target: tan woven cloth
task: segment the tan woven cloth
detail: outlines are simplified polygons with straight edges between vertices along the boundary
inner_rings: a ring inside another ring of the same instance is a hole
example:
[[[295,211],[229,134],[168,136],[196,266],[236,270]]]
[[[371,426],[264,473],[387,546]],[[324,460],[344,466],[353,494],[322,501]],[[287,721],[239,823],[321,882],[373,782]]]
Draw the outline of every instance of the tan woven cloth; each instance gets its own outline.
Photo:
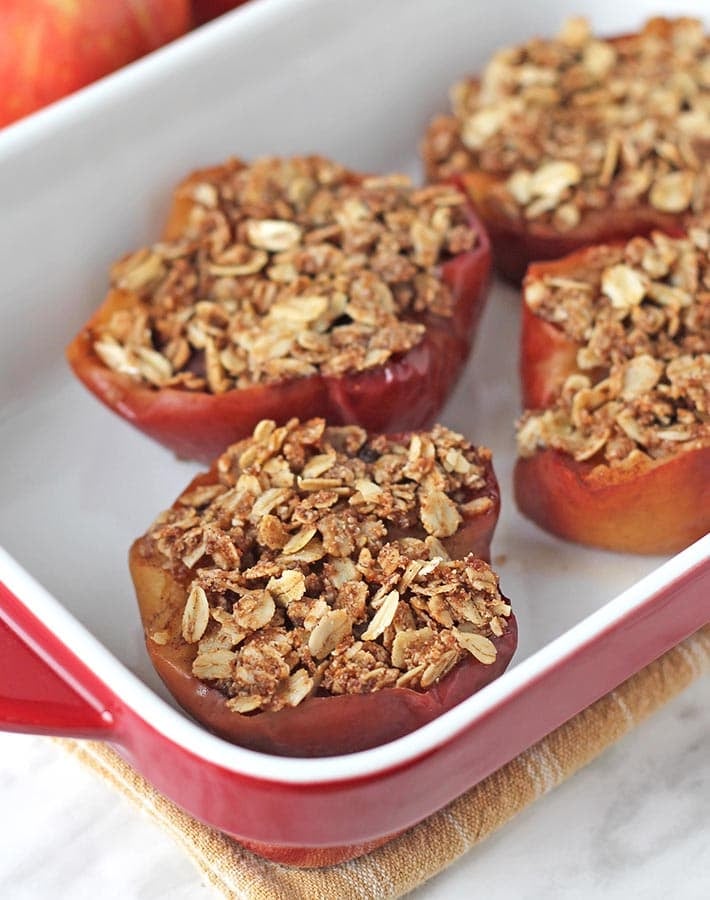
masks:
[[[244,900],[345,900],[382,900],[386,897],[400,897],[442,870],[542,795],[575,773],[698,678],[710,671],[710,624],[699,631],[443,809],[415,827],[365,857],[321,870],[289,868],[258,858],[227,837],[195,821],[158,793],[111,749],[101,743],[61,741],[64,746],[164,827],[190,856],[207,879],[224,898]]]

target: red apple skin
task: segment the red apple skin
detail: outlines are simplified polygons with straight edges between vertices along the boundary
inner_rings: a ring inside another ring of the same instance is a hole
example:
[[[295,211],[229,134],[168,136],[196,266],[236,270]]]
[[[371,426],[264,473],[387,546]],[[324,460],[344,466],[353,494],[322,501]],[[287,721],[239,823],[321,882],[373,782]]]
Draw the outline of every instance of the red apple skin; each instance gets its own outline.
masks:
[[[578,345],[566,336],[561,329],[534,314],[523,301],[520,355],[520,374],[522,405],[526,410],[541,410],[553,404],[567,377],[577,371],[576,360]]]
[[[549,532],[565,539],[600,548],[635,554],[664,555],[676,553],[700,538],[710,529],[710,447],[704,447],[633,468],[620,470],[607,467],[596,467],[589,462],[578,462],[566,454],[550,449],[539,450],[530,458],[517,460],[514,475],[515,500],[521,512]]]
[[[121,67],[185,33],[191,25],[190,0],[1,0],[0,10],[0,128],[5,126]]]
[[[244,4],[247,0],[193,0],[192,4],[194,21],[196,25],[200,25],[236,8],[237,7]]]
[[[522,320],[519,364],[522,401],[523,408],[529,410],[543,409],[553,404],[568,376],[580,371],[576,359],[581,345],[565,334],[561,327],[544,319],[531,310],[524,298],[528,286],[547,277],[566,277],[573,278],[581,272],[598,267],[608,255],[609,243],[599,247],[584,248],[554,261],[539,262],[529,266],[523,282]],[[603,377],[602,371],[594,370],[585,372],[594,380],[598,376]]]

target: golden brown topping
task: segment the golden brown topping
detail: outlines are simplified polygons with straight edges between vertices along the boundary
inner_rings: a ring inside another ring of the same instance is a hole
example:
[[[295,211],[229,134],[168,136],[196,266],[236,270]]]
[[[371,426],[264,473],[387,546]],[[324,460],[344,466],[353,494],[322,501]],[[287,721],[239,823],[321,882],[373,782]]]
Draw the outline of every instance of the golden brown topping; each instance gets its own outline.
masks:
[[[551,447],[570,453],[578,462],[598,456],[607,464],[628,465],[707,445],[710,439],[710,257],[707,225],[691,228],[689,237],[675,239],[658,233],[649,238],[635,238],[624,247],[601,247],[586,255],[587,264],[575,271],[573,279],[548,276],[527,283],[525,301],[536,315],[559,326],[569,338],[578,343],[577,362],[580,373],[569,376],[555,405],[542,413],[526,413],[519,426],[518,441],[520,455],[531,456],[538,447]]]
[[[545,276],[528,282],[525,289],[525,302],[536,315],[560,327],[569,338],[582,345],[577,360],[580,370],[587,371],[600,366],[605,367],[643,353],[668,360],[680,355],[707,352],[710,328],[710,257],[707,227],[696,227],[687,238],[672,238],[657,232],[649,238],[634,238],[624,246],[599,247],[589,252],[572,277]]]
[[[486,563],[473,557],[451,562],[438,536],[452,534],[449,515],[459,523],[471,504],[487,498],[486,470],[491,454],[441,426],[402,441],[382,436],[370,438],[358,427],[326,428],[322,419],[276,427],[273,422],[260,422],[251,438],[230,447],[218,460],[214,483],[189,488],[154,524],[144,540],[186,590],[183,639],[198,646],[192,674],[215,685],[229,697],[229,708],[241,713],[294,706],[314,692],[364,693],[399,684],[425,690],[469,654],[485,665],[493,662],[497,653],[490,638],[504,634],[510,609],[499,593],[497,578]]]
[[[554,40],[535,39],[522,46],[502,50],[493,57],[479,80],[465,80],[452,90],[453,115],[436,119],[431,125],[423,149],[430,176],[443,177],[471,169],[481,170],[501,180],[498,199],[511,215],[549,222],[560,232],[575,227],[585,212],[605,207],[630,208],[646,201],[660,212],[677,214],[705,209],[710,189],[710,162],[707,155],[710,138],[710,42],[699,21],[683,18],[671,21],[652,18],[640,33],[609,41],[594,39],[585,20],[571,20]]]
[[[376,366],[420,343],[425,328],[420,319],[427,313],[451,315],[452,293],[439,276],[438,265],[475,245],[477,235],[468,225],[462,193],[447,185],[415,189],[405,176],[362,178],[318,156],[288,159],[262,158],[249,167],[236,160],[206,175],[204,181],[189,180],[177,197],[192,206],[181,235],[126,257],[112,268],[113,287],[133,293],[138,305],[117,311],[95,337],[94,350],[107,366],[153,386],[219,393],[235,388],[321,373],[335,376]]]

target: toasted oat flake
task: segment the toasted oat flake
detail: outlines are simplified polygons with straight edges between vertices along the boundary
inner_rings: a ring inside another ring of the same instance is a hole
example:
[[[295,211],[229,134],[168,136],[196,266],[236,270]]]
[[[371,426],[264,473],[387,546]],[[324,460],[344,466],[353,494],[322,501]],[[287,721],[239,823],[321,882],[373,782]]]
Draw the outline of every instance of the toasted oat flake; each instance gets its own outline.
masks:
[[[314,687],[314,680],[305,669],[298,669],[289,676],[287,685],[282,694],[283,699],[286,705],[294,707],[303,701],[312,691]]]
[[[287,607],[289,603],[300,600],[305,593],[306,589],[305,578],[302,572],[298,570],[287,570],[283,571],[279,577],[272,577],[267,584],[266,588],[275,600],[282,606]]]
[[[134,299],[94,332],[94,350],[105,365],[152,387],[215,393],[322,373],[334,377],[379,366],[419,344],[426,330],[421,320],[427,311],[450,317],[453,307],[452,292],[439,273],[443,262],[473,247],[478,239],[466,216],[463,194],[449,185],[416,189],[405,176],[362,179],[320,156],[288,159],[263,158],[248,166],[234,159],[197,183],[189,181],[178,191],[178,199],[192,204],[179,235],[126,257],[112,268],[112,286],[130,293]]]
[[[624,369],[621,388],[619,396],[624,400],[629,400],[642,395],[654,388],[663,373],[663,363],[646,354],[631,359]]]
[[[94,347],[95,351],[102,361],[110,368],[118,372],[133,376],[137,376],[141,375],[140,368],[134,354],[132,354],[115,340],[111,335],[107,335],[103,340],[99,340],[95,342]]]
[[[187,643],[196,643],[201,638],[205,631],[209,620],[209,606],[205,591],[198,585],[193,585],[188,594],[182,618],[182,636]]]
[[[321,619],[309,636],[308,643],[309,652],[317,659],[322,659],[334,650],[344,637],[351,632],[352,622],[346,610],[342,609],[329,610]]]
[[[646,283],[642,273],[627,265],[619,264],[610,267],[603,272],[601,285],[602,292],[610,298],[612,306],[619,309],[626,309],[640,303],[646,292]]]
[[[401,631],[395,636],[392,647],[392,664],[403,670],[407,667],[407,657],[411,648],[414,648],[431,643],[434,637],[434,631],[429,627],[425,627],[420,629]]]
[[[304,527],[294,535],[286,544],[283,549],[284,554],[296,554],[309,544],[316,533],[316,528],[312,527]]]
[[[240,597],[233,607],[233,618],[238,628],[248,632],[256,631],[270,623],[274,615],[275,609],[274,599],[268,590],[258,590]]]
[[[300,242],[302,233],[301,228],[293,222],[269,219],[247,220],[246,226],[247,239],[252,246],[272,252],[277,252],[289,250]]]
[[[426,688],[435,683],[451,670],[455,664],[459,661],[457,652],[454,650],[449,650],[441,655],[437,660],[429,664],[420,676],[421,687]]]
[[[658,178],[654,183],[649,194],[650,201],[653,206],[663,212],[678,213],[687,209],[691,201],[696,178],[692,171],[672,171]]]
[[[489,665],[495,661],[497,654],[496,648],[492,641],[484,636],[471,632],[463,632],[455,628],[453,632],[457,641],[463,648],[469,652],[480,662],[484,664]]]
[[[671,216],[702,212],[708,205],[710,186],[710,158],[707,149],[710,138],[708,61],[710,41],[700,21],[687,18],[670,19],[650,19],[639,33],[612,40],[594,38],[586,20],[571,19],[555,39],[537,39],[496,53],[478,79],[468,78],[453,87],[451,114],[433,120],[422,147],[428,174],[433,181],[471,170],[490,174],[497,182],[494,201],[506,214],[553,227],[562,233],[576,227],[586,215],[604,209],[624,214],[632,207],[646,206]]]
[[[199,652],[192,665],[192,673],[198,678],[206,680],[217,680],[226,679],[231,676],[236,655],[233,651],[221,649],[223,650],[211,650],[204,652]]]
[[[577,164],[567,161],[557,161],[544,164],[532,174],[530,181],[530,191],[532,196],[547,197],[557,197],[562,195],[566,189],[576,184],[581,178],[581,170]]]
[[[173,507],[158,518],[144,540],[185,587],[187,597],[183,619],[183,639],[196,647],[192,673],[224,694],[229,710],[245,715],[297,705],[313,694],[368,693],[397,685],[420,691],[426,690],[472,654],[455,638],[452,628],[493,640],[505,635],[510,608],[500,594],[497,578],[485,562],[475,559],[449,560],[445,537],[391,539],[390,533],[422,534],[420,514],[431,507],[436,520],[487,513],[493,488],[486,475],[490,452],[472,447],[464,438],[440,426],[411,437],[407,444],[384,436],[370,438],[358,427],[326,428],[323,420],[293,421],[277,428],[273,422],[259,423],[252,437],[228,448],[215,465],[215,481],[186,489]],[[337,486],[312,491],[302,473],[323,470]],[[260,500],[261,518],[253,516]]]
[[[428,533],[438,538],[448,537],[455,533],[461,521],[461,516],[457,509],[455,504],[444,492],[436,490],[422,491],[420,514],[422,524]]]
[[[362,640],[373,640],[380,636],[391,623],[394,617],[399,601],[399,591],[393,590],[385,596],[380,606],[367,629],[362,635]]]
[[[262,698],[257,695],[247,695],[245,696],[237,696],[227,700],[226,706],[233,712],[242,714],[251,712],[259,708],[262,702]]]

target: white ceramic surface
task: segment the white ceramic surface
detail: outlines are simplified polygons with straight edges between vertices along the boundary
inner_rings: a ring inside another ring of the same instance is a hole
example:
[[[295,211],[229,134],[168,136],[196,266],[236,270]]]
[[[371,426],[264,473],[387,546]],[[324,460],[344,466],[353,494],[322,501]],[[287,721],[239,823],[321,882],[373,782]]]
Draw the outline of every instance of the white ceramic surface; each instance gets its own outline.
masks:
[[[186,483],[196,467],[177,461],[102,408],[70,375],[61,350],[104,294],[108,264],[117,256],[155,235],[168,203],[170,188],[187,170],[228,156],[320,151],[361,169],[420,171],[414,150],[427,119],[444,105],[447,86],[464,72],[477,69],[495,47],[530,35],[554,31],[567,12],[589,12],[597,30],[611,32],[636,27],[648,12],[663,10],[663,3],[552,3],[520,6],[511,0],[495,3],[352,0],[266,0],[251,5],[0,135],[0,444],[2,448],[0,542],[49,592],[37,591],[12,564],[0,557],[0,576],[103,676],[157,722],[210,755],[253,772],[264,764],[253,755],[210,737],[154,697],[167,697],[145,654],[126,563],[127,546]],[[641,589],[604,608],[617,593],[656,569],[660,560],[584,550],[549,537],[517,516],[511,499],[512,423],[517,411],[517,300],[510,288],[495,287],[476,353],[442,421],[493,447],[505,508],[493,549],[505,592],[514,599],[522,640],[513,671],[436,724],[439,735],[454,729],[512,687],[644,598]],[[352,772],[351,762],[278,763],[281,779]],[[435,732],[426,729],[400,746],[415,754]],[[600,608],[601,612],[551,648],[547,644]],[[707,554],[707,543],[685,556],[676,571]],[[378,766],[390,751],[377,749],[367,759]],[[688,2],[685,10],[703,11],[707,4]],[[654,575],[643,590],[650,591],[659,579]]]

